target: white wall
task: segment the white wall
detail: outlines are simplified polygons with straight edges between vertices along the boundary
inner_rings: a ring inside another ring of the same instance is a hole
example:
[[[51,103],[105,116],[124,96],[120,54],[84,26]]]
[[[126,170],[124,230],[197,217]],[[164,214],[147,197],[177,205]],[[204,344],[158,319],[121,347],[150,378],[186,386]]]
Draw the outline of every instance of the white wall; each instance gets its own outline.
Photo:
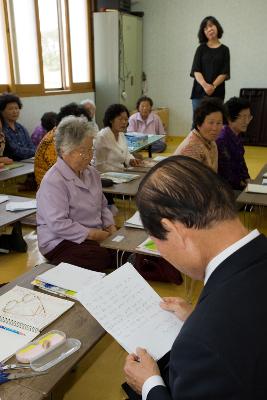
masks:
[[[267,87],[267,53],[266,49],[267,35],[267,0],[261,0],[163,0],[134,0],[132,9],[136,11],[144,11],[144,67],[148,80],[148,95],[152,97],[156,106],[167,106],[170,110],[170,122],[169,130],[171,134],[182,135],[187,134],[191,125],[192,114],[190,97],[193,80],[189,75],[194,54],[198,44],[197,34],[201,20],[208,15],[214,15],[223,26],[224,32],[222,42],[230,48],[231,56],[231,79],[226,84],[226,101],[230,96],[239,95],[240,88]]]
[[[79,103],[83,100],[89,98],[94,101],[94,92],[89,93],[66,94],[64,95],[53,95],[37,97],[27,97],[21,98],[23,105],[20,115],[19,122],[26,127],[30,135],[35,127],[40,124],[40,119],[45,112],[53,111],[58,112],[61,107],[71,102],[75,102]]]

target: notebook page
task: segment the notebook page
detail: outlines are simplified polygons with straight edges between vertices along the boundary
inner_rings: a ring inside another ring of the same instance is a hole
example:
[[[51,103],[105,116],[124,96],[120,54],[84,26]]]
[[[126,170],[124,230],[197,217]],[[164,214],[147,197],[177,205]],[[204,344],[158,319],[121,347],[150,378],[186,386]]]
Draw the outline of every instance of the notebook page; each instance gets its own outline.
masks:
[[[124,349],[130,353],[135,352],[137,347],[144,347],[156,359],[160,358],[169,351],[182,326],[182,322],[172,313],[161,309],[159,305],[161,299],[158,295],[134,268],[130,263],[126,263],[121,267],[93,285],[91,291],[85,290],[78,295],[81,302],[84,306],[98,321],[104,328],[108,332],[119,342]]]
[[[36,279],[40,280],[43,282],[49,283],[59,287],[77,292],[81,290],[85,286],[92,284],[96,280],[103,278],[106,273],[102,273],[85,269],[68,263],[61,263],[55,267],[36,277]]]
[[[74,303],[70,301],[62,299],[39,292],[18,286],[16,286],[4,294],[0,298],[0,324],[3,322],[10,326],[14,326],[20,328],[37,332],[41,330],[55,320],[71,307]]]
[[[18,350],[27,344],[37,336],[38,336],[38,333],[30,332],[26,330],[15,328],[20,334],[16,333],[0,328],[0,344],[1,342],[0,351],[0,363],[14,355]],[[8,325],[4,323],[0,323],[0,326],[8,328]]]

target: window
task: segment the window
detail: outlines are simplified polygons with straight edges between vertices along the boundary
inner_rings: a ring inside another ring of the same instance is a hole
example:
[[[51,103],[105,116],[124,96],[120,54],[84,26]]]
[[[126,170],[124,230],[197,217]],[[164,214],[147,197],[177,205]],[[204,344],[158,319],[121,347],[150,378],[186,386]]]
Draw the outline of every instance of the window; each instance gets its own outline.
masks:
[[[93,89],[92,80],[90,1],[86,0],[0,0],[0,51],[4,56],[4,61],[1,67],[0,91],[7,90],[14,91],[20,95],[39,95],[53,91],[87,91]]]

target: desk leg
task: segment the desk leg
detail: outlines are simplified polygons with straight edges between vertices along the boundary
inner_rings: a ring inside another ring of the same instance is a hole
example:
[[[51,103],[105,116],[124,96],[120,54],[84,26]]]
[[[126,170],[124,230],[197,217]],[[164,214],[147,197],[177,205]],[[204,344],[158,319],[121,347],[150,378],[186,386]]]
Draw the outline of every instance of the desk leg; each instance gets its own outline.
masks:
[[[149,158],[152,158],[152,145],[149,145],[148,148],[148,154]]]

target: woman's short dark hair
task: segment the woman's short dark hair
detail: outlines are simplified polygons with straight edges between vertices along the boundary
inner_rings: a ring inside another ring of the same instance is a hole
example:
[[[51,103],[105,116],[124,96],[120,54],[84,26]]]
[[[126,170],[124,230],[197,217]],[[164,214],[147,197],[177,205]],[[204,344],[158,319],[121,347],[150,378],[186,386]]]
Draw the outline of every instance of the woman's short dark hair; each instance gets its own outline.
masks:
[[[88,119],[86,120],[91,121],[92,120],[90,115],[88,111],[81,105],[76,104],[78,103],[73,102],[61,107],[56,119],[57,119],[56,124],[58,125],[60,122],[64,117],[72,115],[78,117],[83,115]]]
[[[5,110],[6,106],[10,103],[17,103],[17,104],[20,110],[22,107],[22,103],[20,99],[16,94],[10,93],[2,93],[4,94],[0,95],[0,112]]]
[[[41,118],[41,124],[44,129],[48,132],[53,129],[56,125],[57,119],[57,114],[54,112],[45,112]]]
[[[206,97],[204,97],[199,106],[195,109],[193,117],[193,128],[198,130],[198,126],[201,126],[208,115],[215,112],[221,112],[223,117],[223,121],[225,124],[226,120],[226,114],[224,106],[222,100],[218,98]]]
[[[237,213],[233,191],[223,179],[208,167],[202,163],[190,157],[182,156],[178,155],[169,157],[156,165],[149,171],[140,184],[136,200],[143,225],[150,235],[161,240],[166,239],[167,231],[161,221],[166,218],[174,222],[180,222],[188,228],[201,229],[208,229],[218,222],[233,219],[237,217]]]
[[[137,101],[136,105],[136,109],[139,110],[139,105],[140,107],[141,102],[149,102],[150,106],[153,107],[153,102],[151,98],[146,96],[141,96]]]
[[[217,27],[218,34],[218,38],[221,38],[223,34],[223,29],[221,25],[215,17],[211,16],[206,16],[202,21],[199,28],[198,35],[199,43],[207,43],[208,41],[208,40],[204,32],[204,31],[209,21]]]
[[[250,103],[248,99],[244,98],[236,97],[232,97],[224,104],[226,111],[228,119],[233,122],[238,118],[240,112],[245,109],[250,109]]]
[[[104,127],[112,127],[112,121],[117,117],[121,115],[121,113],[126,112],[129,119],[129,112],[127,108],[124,105],[120,104],[113,104],[109,106],[105,112],[103,121]]]

